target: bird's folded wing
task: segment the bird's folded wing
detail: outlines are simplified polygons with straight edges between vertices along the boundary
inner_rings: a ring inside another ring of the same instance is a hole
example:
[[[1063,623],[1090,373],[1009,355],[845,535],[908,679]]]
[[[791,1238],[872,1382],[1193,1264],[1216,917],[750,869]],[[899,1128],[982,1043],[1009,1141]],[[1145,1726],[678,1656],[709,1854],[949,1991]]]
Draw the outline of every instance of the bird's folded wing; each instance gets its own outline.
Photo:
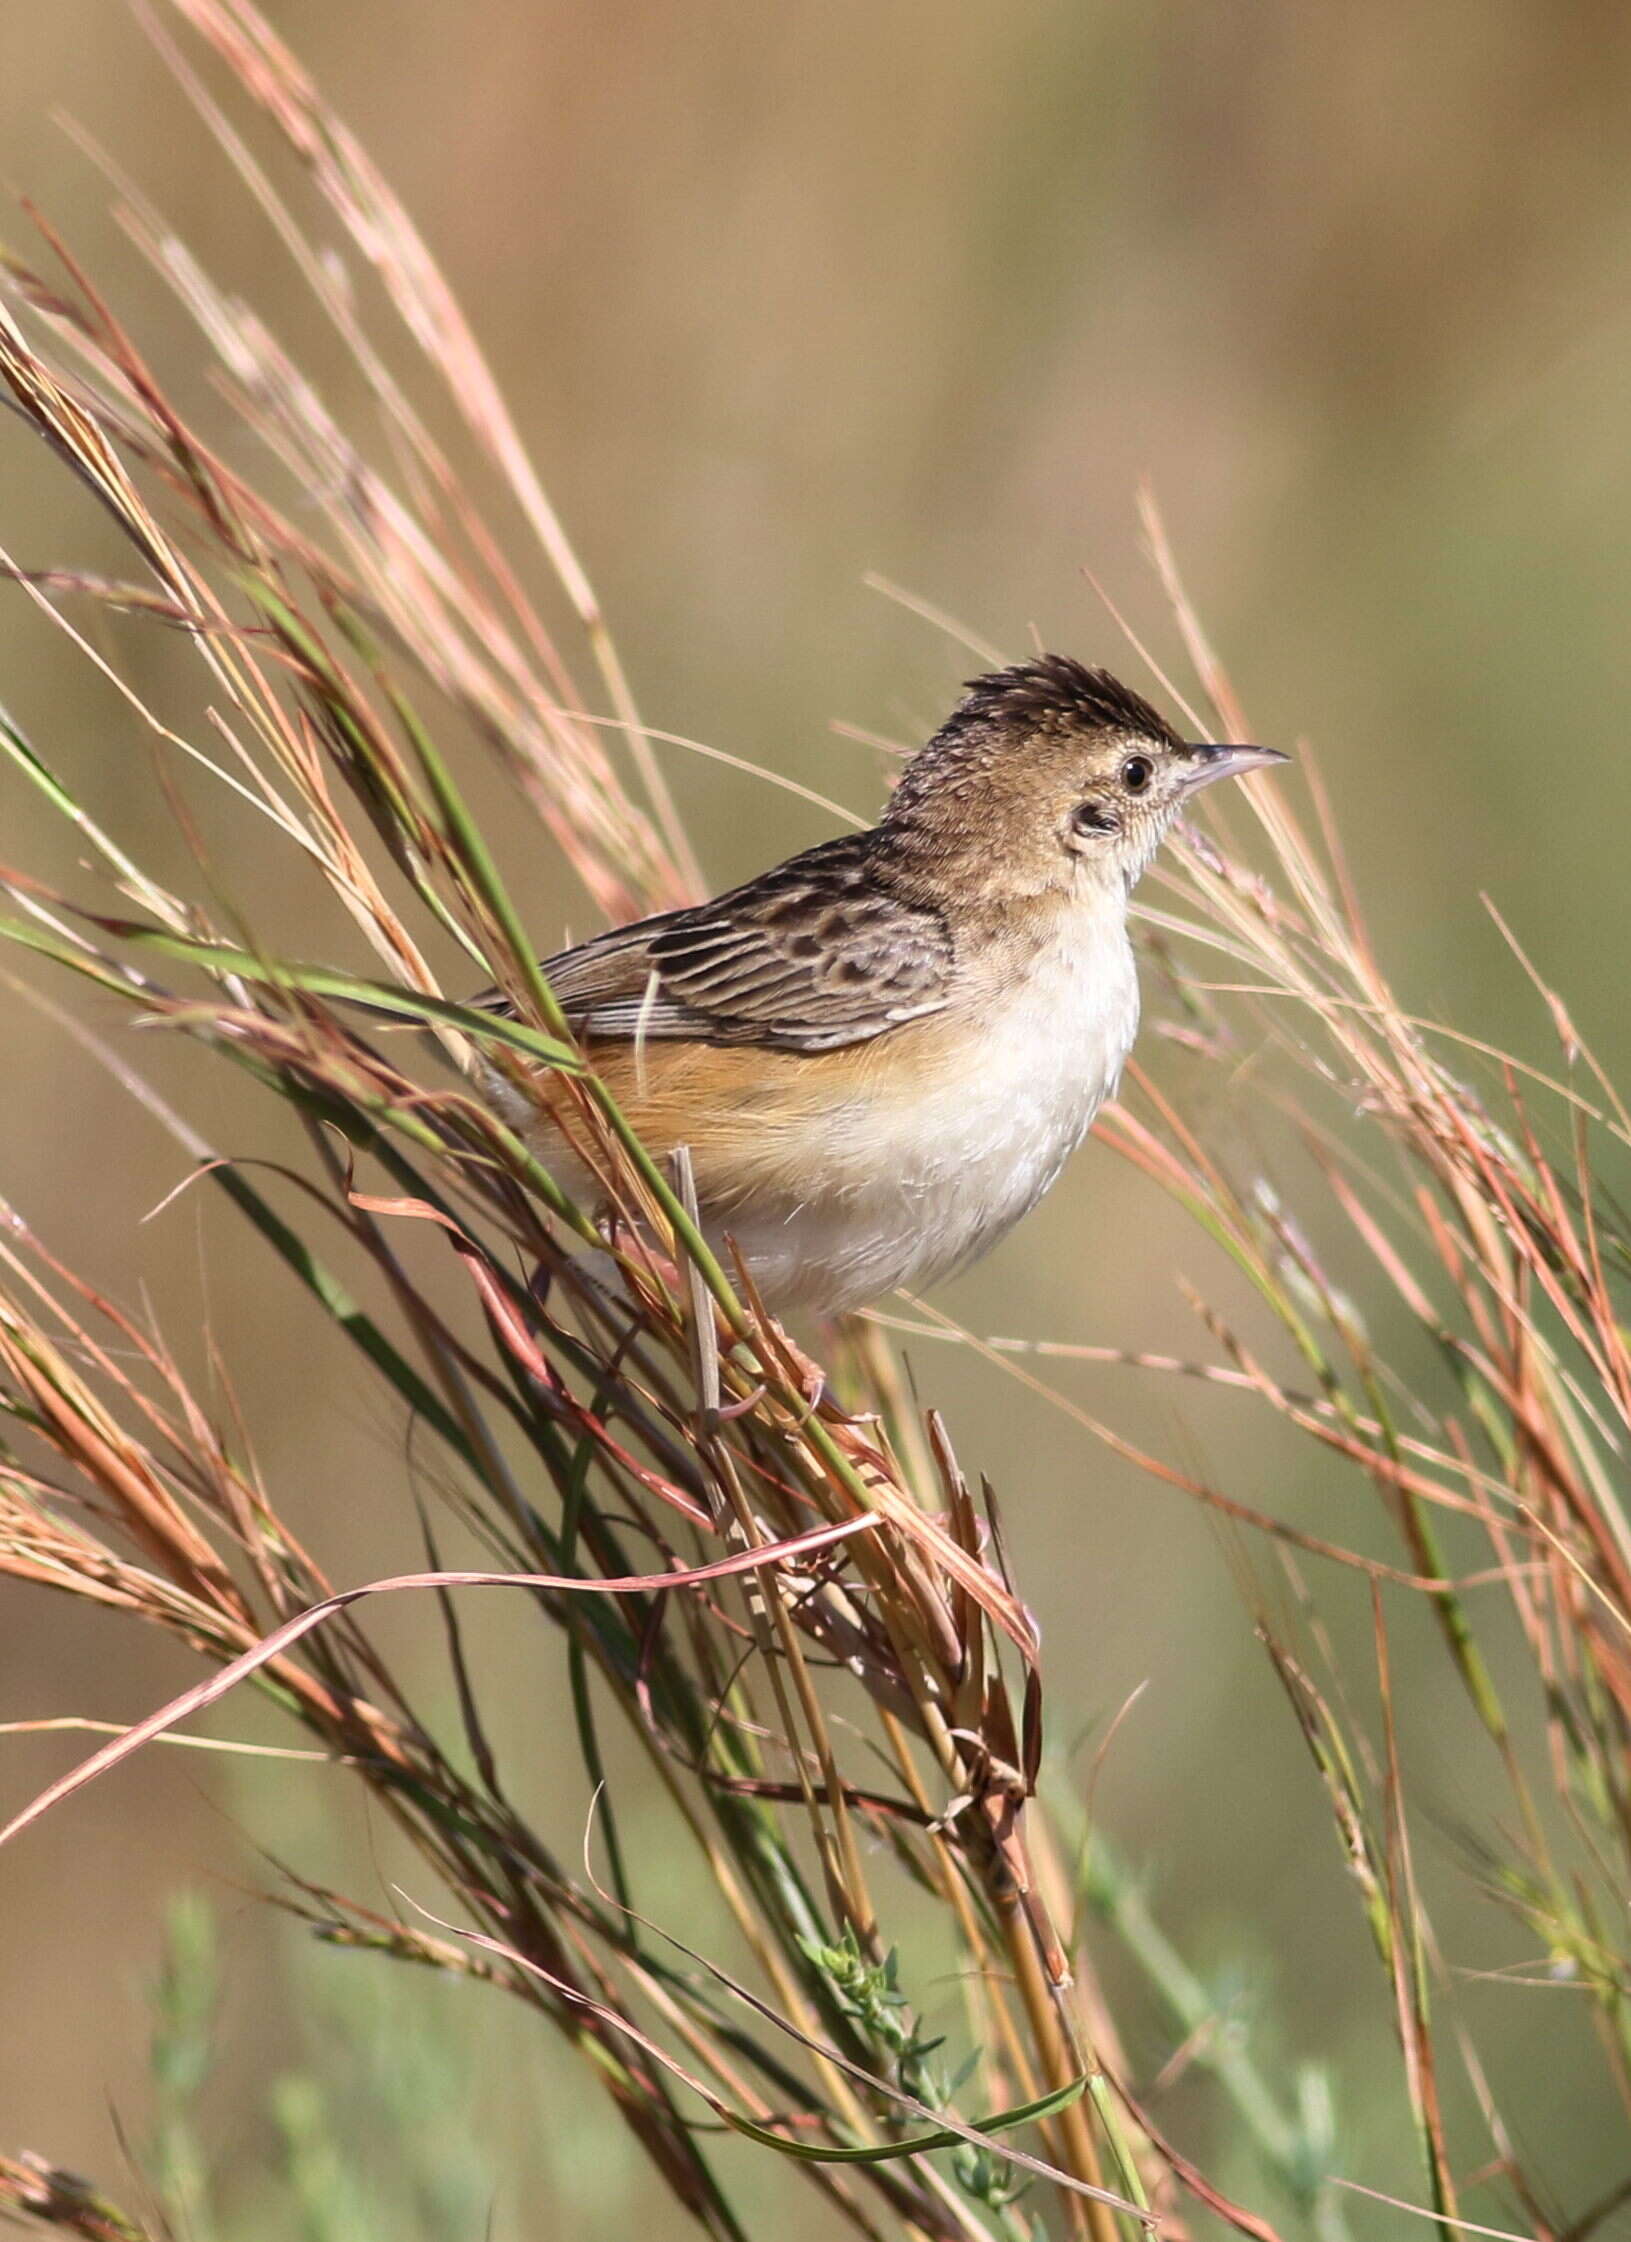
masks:
[[[707,904],[632,923],[544,961],[544,973],[575,1030],[591,1039],[692,1041],[813,1052],[865,1041],[895,1026],[940,1010],[948,999],[953,959],[951,939],[939,914],[889,892],[867,860],[865,839],[844,837],[819,846]]]

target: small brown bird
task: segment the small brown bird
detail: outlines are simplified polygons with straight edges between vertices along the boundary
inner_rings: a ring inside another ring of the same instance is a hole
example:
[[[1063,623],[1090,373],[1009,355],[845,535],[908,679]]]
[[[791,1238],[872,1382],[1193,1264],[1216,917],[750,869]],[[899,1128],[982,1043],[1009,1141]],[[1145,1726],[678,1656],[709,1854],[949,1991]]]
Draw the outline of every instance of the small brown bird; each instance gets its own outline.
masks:
[[[1104,671],[1055,653],[973,680],[952,715],[909,764],[875,827],[814,846],[707,903],[628,924],[544,961],[544,972],[592,1062],[654,1154],[689,1146],[704,1228],[715,1243],[733,1242],[771,1306],[833,1314],[950,1273],[990,1247],[1042,1197],[1116,1085],[1136,1034],[1140,995],[1127,926],[1129,895],[1183,803],[1209,783],[1287,759],[1272,748],[1185,743],[1155,709]],[[507,1083],[504,1100],[566,1183],[592,1200],[594,1183],[557,1125]]]

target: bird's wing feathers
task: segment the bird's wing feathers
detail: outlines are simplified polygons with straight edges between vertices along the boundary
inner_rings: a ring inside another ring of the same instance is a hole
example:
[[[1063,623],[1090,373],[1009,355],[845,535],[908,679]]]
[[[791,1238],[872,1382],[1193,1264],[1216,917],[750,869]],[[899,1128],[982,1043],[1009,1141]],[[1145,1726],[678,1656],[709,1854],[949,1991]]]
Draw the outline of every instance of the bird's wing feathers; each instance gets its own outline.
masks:
[[[814,848],[707,904],[633,923],[544,961],[544,973],[574,1028],[593,1040],[685,1040],[813,1052],[868,1040],[894,1026],[939,1010],[947,1001],[953,963],[951,939],[939,914],[898,897],[880,884],[867,856],[865,838],[844,837]]]

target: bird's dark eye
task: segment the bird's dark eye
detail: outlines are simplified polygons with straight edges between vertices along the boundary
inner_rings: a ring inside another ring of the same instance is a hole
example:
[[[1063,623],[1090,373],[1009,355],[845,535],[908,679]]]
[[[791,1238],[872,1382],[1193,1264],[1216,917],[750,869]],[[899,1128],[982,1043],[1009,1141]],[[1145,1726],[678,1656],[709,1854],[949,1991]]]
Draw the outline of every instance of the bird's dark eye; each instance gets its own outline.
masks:
[[[1120,776],[1123,787],[1130,793],[1139,794],[1145,790],[1153,775],[1153,767],[1149,759],[1141,755],[1132,755],[1122,765]]]

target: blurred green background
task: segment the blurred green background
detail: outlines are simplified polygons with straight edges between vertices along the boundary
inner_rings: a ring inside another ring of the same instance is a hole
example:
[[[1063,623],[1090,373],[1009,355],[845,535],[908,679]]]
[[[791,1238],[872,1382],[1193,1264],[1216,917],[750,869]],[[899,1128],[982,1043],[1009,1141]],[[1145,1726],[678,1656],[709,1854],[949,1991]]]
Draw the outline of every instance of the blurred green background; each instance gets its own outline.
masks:
[[[1545,1028],[1478,902],[1491,892],[1609,1063],[1631,1057],[1623,989],[1631,545],[1631,13],[1610,4],[1127,6],[599,1],[269,0],[267,9],[404,195],[463,298],[610,615],[648,720],[771,765],[862,810],[879,801],[887,762],[831,723],[917,740],[945,708],[968,660],[861,580],[880,571],[1017,653],[1042,640],[1140,673],[1083,576],[1092,571],[1168,659],[1176,639],[1140,550],[1134,494],[1147,475],[1259,736],[1318,756],[1385,959],[1410,1005],[1540,1052]],[[0,2137],[122,2181],[118,2126],[142,2138],[151,2107],[140,1983],[157,1969],[164,1899],[206,1882],[219,1915],[226,2052],[204,2127],[246,2174],[277,2154],[268,2097],[288,2072],[347,2073],[351,2134],[375,2137],[392,2232],[621,2235],[650,2205],[647,2178],[597,2090],[514,2020],[440,1985],[394,1993],[386,2023],[332,2023],[336,1958],[307,1960],[241,1892],[264,1873],[249,1840],[369,1886],[376,1838],[324,1772],[216,1775],[199,1755],[163,1752],[73,1804],[0,1860]],[[1332,2067],[1350,2169],[1415,2186],[1385,1999],[1329,1830],[1214,1530],[996,1374],[926,1344],[913,1353],[924,1396],[950,1404],[966,1465],[1023,1445],[1002,1483],[1019,1572],[1048,1640],[1055,1744],[1068,1746],[1146,1685],[1098,1784],[1097,1808],[1193,1963],[1282,2049]],[[6,983],[0,1189],[60,1251],[193,1345],[207,1315],[226,1346],[263,1469],[343,1579],[416,1558],[395,1425],[328,1352],[269,1260],[197,1192],[138,1227],[180,1173],[174,1147]],[[246,443],[194,372],[182,322],[112,225],[108,182],[63,119],[80,126],[323,374],[339,362],[260,222],[125,9],[107,0],[0,8],[3,167],[65,234],[212,434]],[[1204,1353],[1174,1277],[1222,1287],[1202,1240],[1092,1146],[1036,1220],[944,1298],[975,1329]],[[110,824],[176,864],[139,726],[15,591],[0,598],[0,698]],[[1244,1412],[1119,1370],[1065,1371],[1069,1393],[1166,1454],[1340,1538],[1374,1537],[1371,1499]],[[1465,1987],[1542,2158],[1576,2206],[1625,2161],[1574,2003]],[[1470,1971],[1525,1958],[1521,1934],[1471,1897],[1457,1840],[1484,1810],[1459,1702],[1416,1613],[1398,1619],[1422,1686],[1408,1740],[1428,1883],[1452,1964]],[[183,1676],[180,1659],[38,1594],[0,1589],[0,1717],[136,1715]],[[668,767],[711,877],[724,882],[824,831],[820,812],[673,750]],[[0,425],[0,541],[22,563],[114,564],[104,529],[12,428]],[[554,1647],[484,1604],[493,1673],[510,1684],[518,1750],[549,1750]],[[433,2050],[425,2159],[465,2189],[435,2203],[390,2152],[385,2051]],[[263,1120],[197,1059],[152,1054],[176,1097],[230,1150],[270,1150]],[[510,872],[542,943],[586,926],[585,907],[512,819]],[[71,878],[71,858],[19,785],[0,784],[4,858]],[[20,1800],[64,1761],[60,1740],[0,1744],[0,1801]],[[180,691],[184,652],[134,633],[117,650],[155,697]],[[1204,2097],[1176,2097],[1171,2122],[1228,2179],[1232,2148]],[[1232,1149],[1253,1145],[1249,1095],[1206,1110]],[[271,914],[278,900],[243,826],[241,879]],[[1325,1587],[1362,1642],[1362,1592]],[[1153,2070],[1168,2050],[1152,2018],[1134,2059]],[[4,237],[32,255],[28,218],[11,206]]]

